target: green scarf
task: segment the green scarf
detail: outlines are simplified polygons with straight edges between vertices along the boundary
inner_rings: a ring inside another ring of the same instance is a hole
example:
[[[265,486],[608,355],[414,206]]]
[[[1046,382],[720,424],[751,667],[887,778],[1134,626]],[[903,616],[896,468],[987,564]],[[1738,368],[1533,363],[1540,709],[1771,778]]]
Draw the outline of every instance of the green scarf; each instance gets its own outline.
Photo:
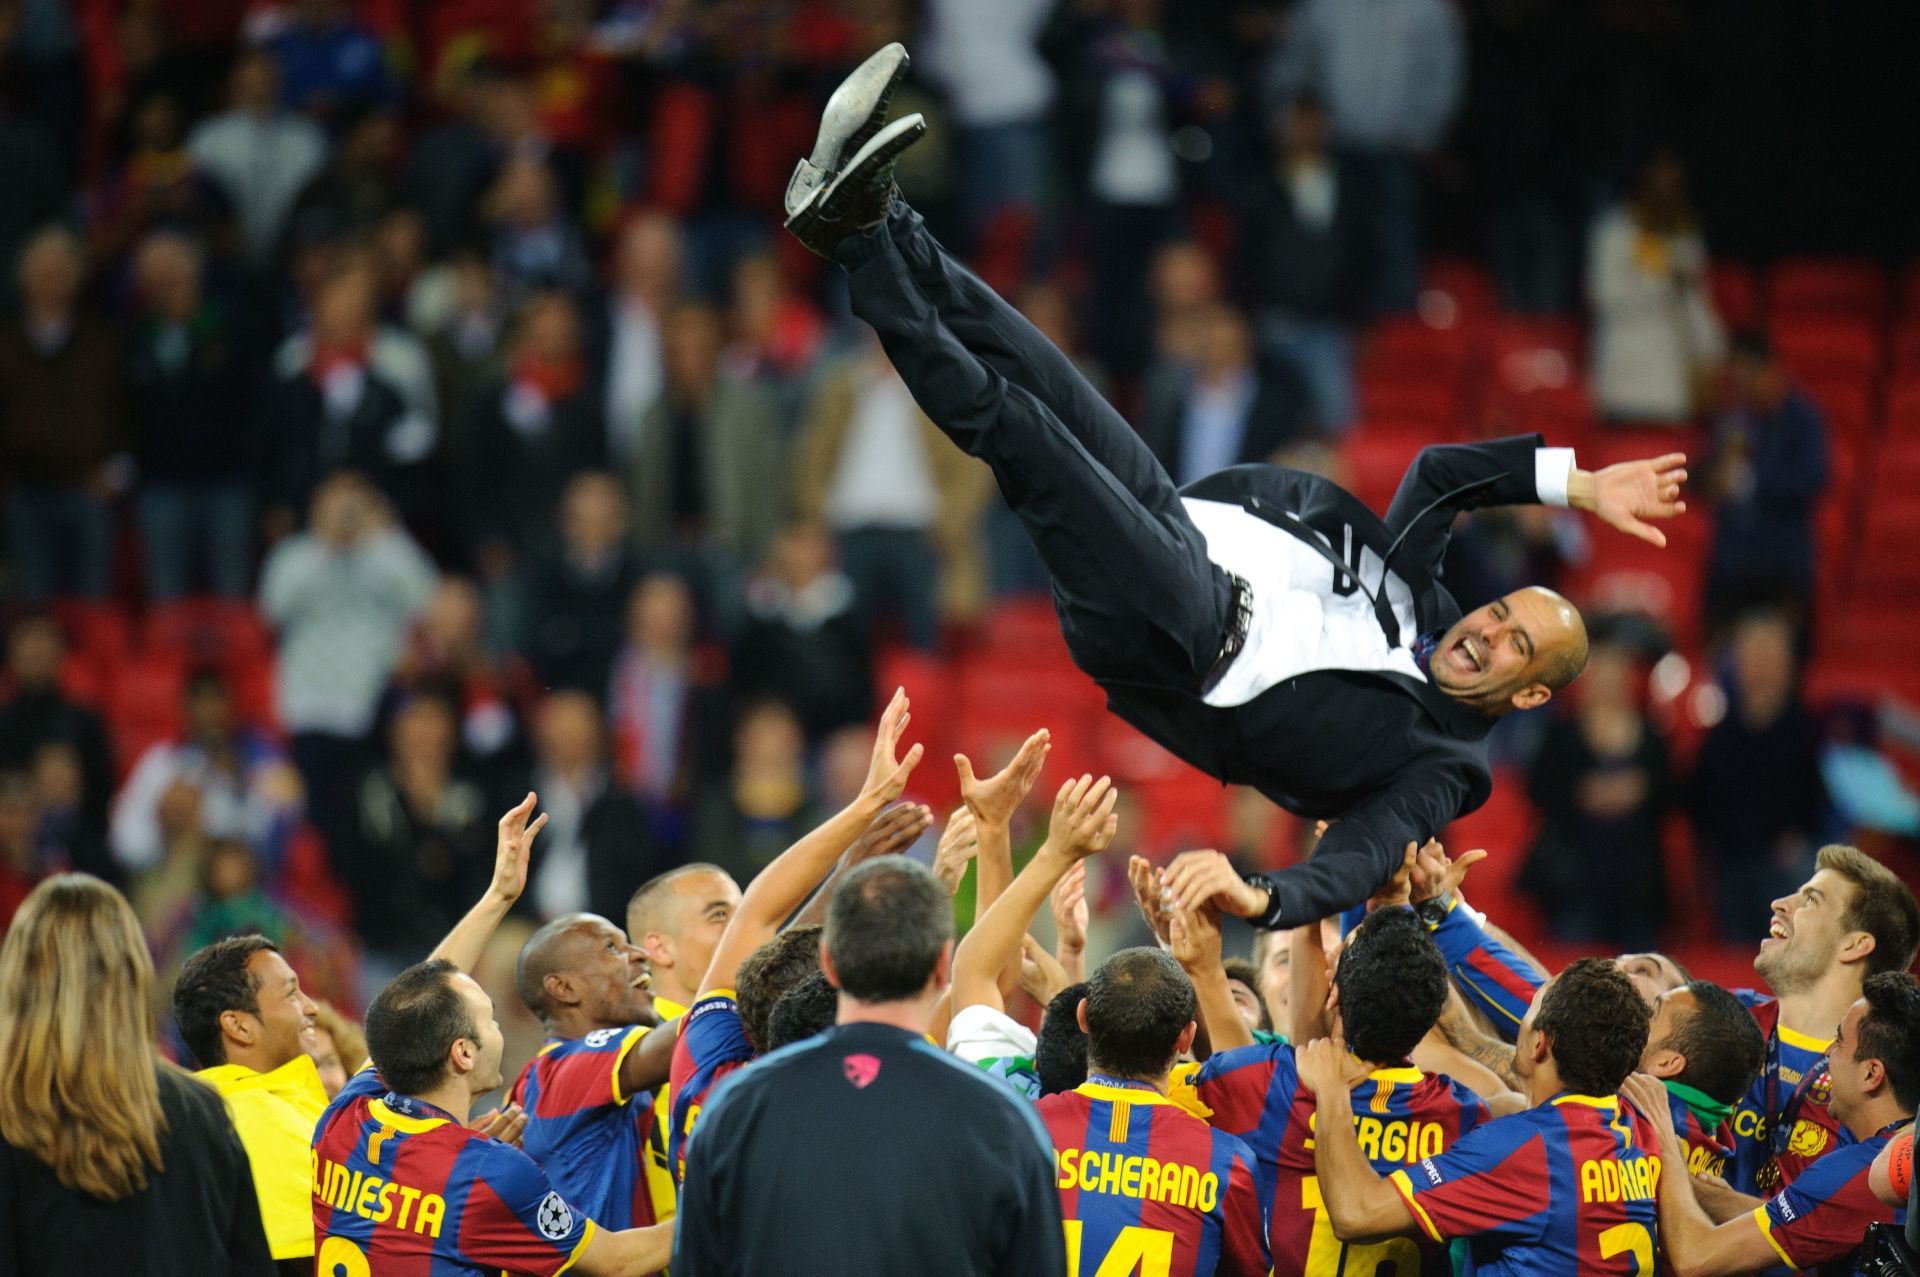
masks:
[[[1734,1105],[1718,1102],[1696,1089],[1671,1079],[1661,1079],[1668,1091],[1682,1100],[1705,1131],[1711,1133],[1727,1120]]]

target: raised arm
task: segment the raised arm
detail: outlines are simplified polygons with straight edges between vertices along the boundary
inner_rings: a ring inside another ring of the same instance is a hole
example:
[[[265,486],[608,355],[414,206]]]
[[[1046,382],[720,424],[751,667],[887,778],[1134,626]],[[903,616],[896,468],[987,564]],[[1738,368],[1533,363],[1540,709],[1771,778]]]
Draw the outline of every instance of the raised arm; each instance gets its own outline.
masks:
[[[1224,969],[1217,911],[1207,908],[1175,911],[1170,918],[1170,941],[1172,953],[1194,985],[1201,1023],[1207,1039],[1207,1056],[1254,1044],[1254,1038],[1235,1005]]]
[[[447,960],[464,972],[472,973],[494,931],[524,890],[527,882],[530,851],[535,837],[549,819],[544,813],[529,821],[537,803],[537,795],[530,791],[520,803],[501,817],[497,827],[496,858],[492,879],[482,897],[427,956]]]
[[[1018,969],[1026,928],[1045,903],[1054,887],[1077,863],[1109,846],[1118,823],[1112,812],[1118,793],[1107,778],[1082,777],[1063,785],[1055,800],[1046,840],[1010,886],[975,923],[957,949],[953,963],[953,1005],[956,1011],[981,1004],[1003,1012],[1004,1002],[999,983],[1000,972],[1012,963]]]
[[[977,866],[974,916],[977,921],[999,898],[1012,880],[1011,819],[1036,782],[1050,748],[1050,734],[1044,727],[1028,737],[1003,769],[984,780],[975,777],[970,760],[963,755],[954,755],[962,799],[975,824],[974,858]],[[1018,987],[1022,969],[1016,955],[998,973],[1002,1002]]]
[[[1469,1005],[1481,1011],[1504,1039],[1512,1041],[1533,997],[1549,975],[1521,948],[1503,943],[1503,937],[1466,906],[1458,890],[1469,868],[1488,854],[1478,848],[1450,861],[1439,842],[1429,842],[1419,853],[1413,874],[1412,899],[1448,965],[1451,980]]]
[[[783,852],[751,881],[715,950],[698,992],[733,987],[740,965],[760,946],[776,934],[782,921],[794,912],[835,861],[893,800],[899,797],[914,766],[920,761],[924,747],[915,743],[903,758],[897,758],[898,744],[910,720],[909,701],[904,689],[898,689],[883,713],[870,760],[869,772],[858,796],[850,804]]]

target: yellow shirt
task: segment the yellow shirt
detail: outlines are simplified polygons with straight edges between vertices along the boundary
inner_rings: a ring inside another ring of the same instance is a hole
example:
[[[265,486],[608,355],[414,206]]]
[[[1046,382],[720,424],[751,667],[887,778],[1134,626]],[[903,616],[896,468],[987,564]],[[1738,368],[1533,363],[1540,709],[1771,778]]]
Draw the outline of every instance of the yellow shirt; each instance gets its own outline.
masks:
[[[274,1260],[310,1257],[315,1251],[312,1216],[311,1147],[315,1126],[329,1102],[313,1061],[304,1054],[267,1074],[233,1064],[212,1067],[194,1075],[221,1095],[250,1161],[267,1240]]]
[[[645,1172],[657,1222],[665,1222],[673,1217],[677,1210],[677,1190],[666,1154],[666,1134],[670,1128],[669,1086],[663,1084],[654,1094],[655,1123],[649,1145]],[[659,1031],[678,1033],[677,1020],[685,1014],[687,1007],[668,998],[655,994],[653,1004],[660,1021]]]

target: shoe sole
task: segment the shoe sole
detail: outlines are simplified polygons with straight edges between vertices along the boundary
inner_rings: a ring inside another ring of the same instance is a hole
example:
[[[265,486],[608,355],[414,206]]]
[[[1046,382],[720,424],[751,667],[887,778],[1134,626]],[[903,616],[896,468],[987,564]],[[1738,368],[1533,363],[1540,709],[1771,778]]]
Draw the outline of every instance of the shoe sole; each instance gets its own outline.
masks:
[[[847,182],[863,177],[875,166],[892,162],[897,156],[925,135],[927,128],[923,115],[915,113],[888,124],[869,139],[846,167],[827,184],[810,192],[799,206],[791,211],[784,224],[786,228],[804,236],[810,227],[822,217],[834,196]]]
[[[896,41],[875,52],[836,87],[822,113],[821,125],[811,155],[797,166],[784,199],[789,215],[796,213],[815,192],[829,184],[848,165],[844,158],[850,153],[858,154],[878,132],[895,89],[911,60],[904,47]]]

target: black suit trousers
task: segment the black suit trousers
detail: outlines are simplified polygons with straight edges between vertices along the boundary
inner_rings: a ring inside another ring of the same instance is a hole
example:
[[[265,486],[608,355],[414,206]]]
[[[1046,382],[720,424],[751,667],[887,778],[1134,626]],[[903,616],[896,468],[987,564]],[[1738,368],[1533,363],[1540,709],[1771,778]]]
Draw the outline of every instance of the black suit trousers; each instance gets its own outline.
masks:
[[[1186,514],[1174,484],[1129,424],[1079,375],[1072,362],[1010,305],[944,251],[914,212],[898,203],[887,224],[844,241],[836,255],[849,272],[852,310],[875,330],[893,365],[922,409],[963,451],[986,462],[1049,570],[1065,639],[1080,667],[1100,681],[1195,690],[1216,659],[1225,634],[1232,589],[1225,575],[1207,559],[1204,538]]]

